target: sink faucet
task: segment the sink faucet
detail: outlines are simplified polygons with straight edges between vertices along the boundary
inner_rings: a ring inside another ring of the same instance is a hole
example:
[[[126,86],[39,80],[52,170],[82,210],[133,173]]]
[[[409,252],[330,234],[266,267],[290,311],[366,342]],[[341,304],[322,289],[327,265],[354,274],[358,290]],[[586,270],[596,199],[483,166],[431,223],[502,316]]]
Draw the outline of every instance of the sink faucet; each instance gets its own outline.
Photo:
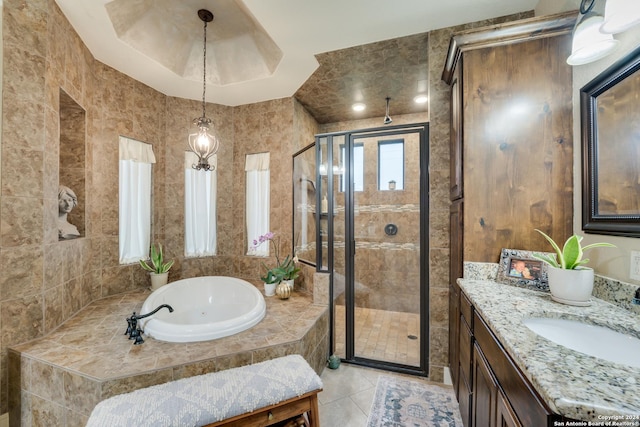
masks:
[[[632,299],[632,304],[636,305],[640,305],[640,287],[636,289],[634,297]]]
[[[136,312],[133,312],[132,316],[127,318],[126,319],[128,325],[124,335],[129,334],[129,339],[134,339],[134,345],[138,345],[144,343],[144,339],[142,337],[142,332],[138,326],[137,322],[141,319],[148,317],[156,313],[161,309],[166,307],[170,311],[168,312],[173,312],[174,310],[170,305],[166,304],[162,304],[152,311],[146,314],[142,315],[136,315]]]

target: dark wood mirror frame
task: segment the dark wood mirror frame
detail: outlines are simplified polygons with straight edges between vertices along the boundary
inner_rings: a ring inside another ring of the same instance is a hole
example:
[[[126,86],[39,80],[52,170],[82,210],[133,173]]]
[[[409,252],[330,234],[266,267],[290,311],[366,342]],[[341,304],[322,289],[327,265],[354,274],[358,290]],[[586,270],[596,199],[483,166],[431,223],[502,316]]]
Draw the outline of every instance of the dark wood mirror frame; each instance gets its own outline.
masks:
[[[640,48],[638,48],[605,70],[582,88],[580,92],[581,112],[582,156],[582,229],[588,233],[618,235],[629,237],[640,237],[640,205],[637,213],[625,214],[619,214],[603,213],[599,206],[598,194],[599,196],[598,179],[599,175],[598,154],[601,149],[613,141],[598,141],[598,111],[597,98],[608,91],[640,69]],[[640,106],[638,106],[638,113],[640,116]],[[634,137],[629,133],[628,138]],[[617,168],[618,164],[612,166]],[[639,176],[640,172],[636,172]]]

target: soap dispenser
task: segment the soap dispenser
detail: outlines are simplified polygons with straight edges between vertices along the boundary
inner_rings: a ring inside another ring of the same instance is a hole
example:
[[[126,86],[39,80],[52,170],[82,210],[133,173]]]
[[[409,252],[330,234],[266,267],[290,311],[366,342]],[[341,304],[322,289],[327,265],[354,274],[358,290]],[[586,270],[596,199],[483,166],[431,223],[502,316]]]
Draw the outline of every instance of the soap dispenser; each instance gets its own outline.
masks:
[[[322,200],[321,203],[321,213],[328,213],[328,201],[326,195],[324,195]]]

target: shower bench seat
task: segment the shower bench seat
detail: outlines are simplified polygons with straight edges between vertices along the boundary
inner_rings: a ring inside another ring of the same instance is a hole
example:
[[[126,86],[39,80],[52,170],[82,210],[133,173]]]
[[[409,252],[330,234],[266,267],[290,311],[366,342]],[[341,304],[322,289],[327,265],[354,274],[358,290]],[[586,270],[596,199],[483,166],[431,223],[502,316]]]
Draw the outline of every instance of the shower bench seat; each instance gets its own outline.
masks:
[[[322,390],[322,382],[315,372],[300,355],[290,355],[255,364],[178,380],[137,390],[130,393],[114,396],[99,403],[94,409],[86,427],[137,426],[175,425],[216,427],[220,426],[235,427],[269,426],[307,413],[310,427],[319,427],[317,394]]]

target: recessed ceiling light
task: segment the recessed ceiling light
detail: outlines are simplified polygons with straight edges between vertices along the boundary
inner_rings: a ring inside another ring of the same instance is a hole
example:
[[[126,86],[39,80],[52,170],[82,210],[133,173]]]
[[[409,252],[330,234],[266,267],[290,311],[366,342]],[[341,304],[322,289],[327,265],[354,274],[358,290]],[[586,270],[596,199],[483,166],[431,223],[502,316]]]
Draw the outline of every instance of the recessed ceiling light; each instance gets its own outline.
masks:
[[[427,102],[428,100],[428,96],[425,94],[420,94],[414,97],[414,102],[419,104],[423,104]]]
[[[367,106],[363,103],[356,103],[352,105],[352,109],[355,111],[363,111],[366,107]]]

